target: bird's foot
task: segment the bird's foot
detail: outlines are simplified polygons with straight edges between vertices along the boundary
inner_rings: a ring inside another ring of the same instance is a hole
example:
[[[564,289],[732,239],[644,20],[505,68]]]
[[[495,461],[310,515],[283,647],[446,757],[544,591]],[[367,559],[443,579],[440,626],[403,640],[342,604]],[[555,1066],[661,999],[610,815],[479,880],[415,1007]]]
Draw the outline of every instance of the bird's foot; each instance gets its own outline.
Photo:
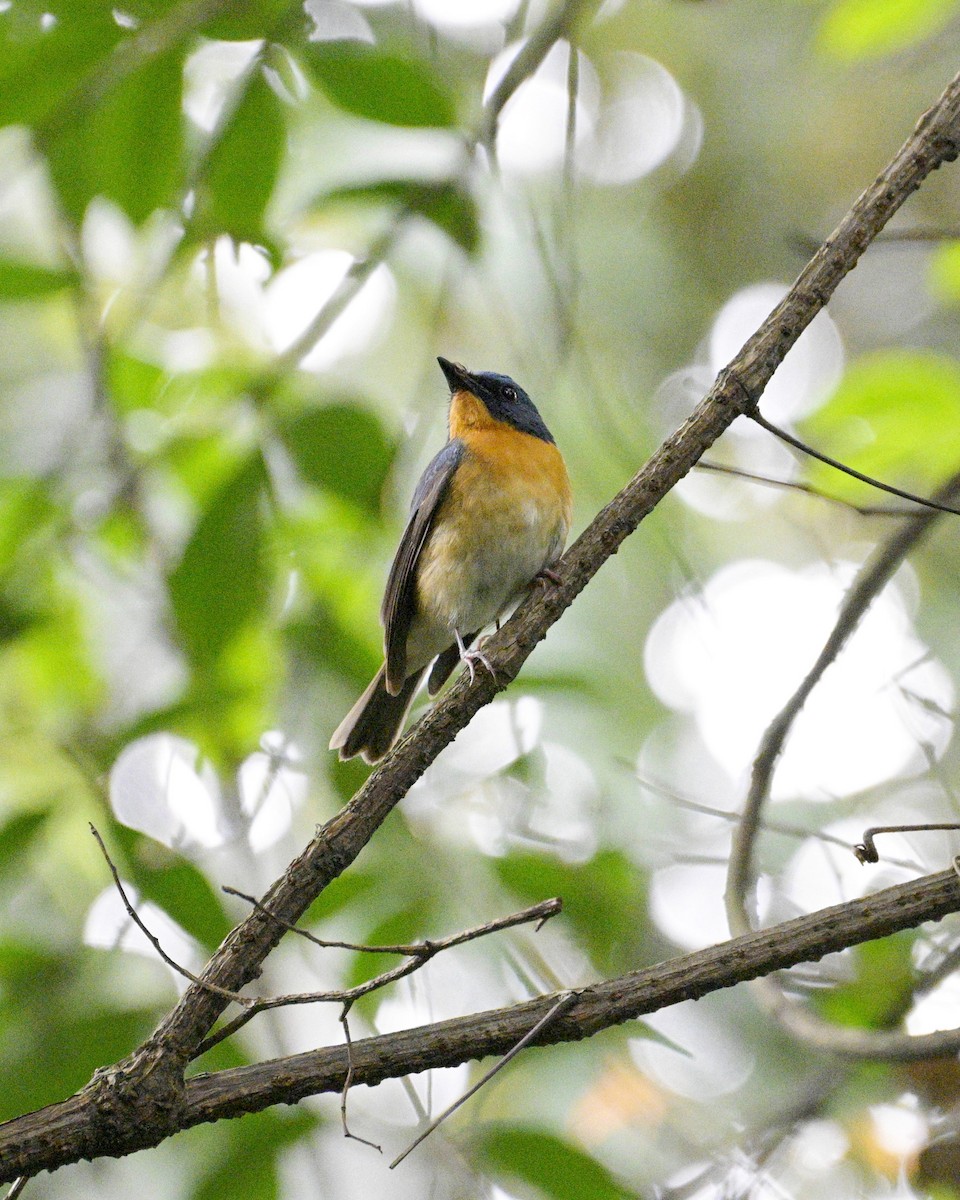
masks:
[[[548,584],[559,585],[562,581],[561,576],[555,571],[549,567],[544,567],[539,570],[533,578],[532,582],[532,586],[546,588]]]
[[[455,631],[456,637],[461,659],[468,671],[471,684],[475,681],[476,673],[475,663],[480,663],[487,669],[496,684],[498,681],[495,669],[485,654],[478,648],[468,650],[465,646],[459,632]]]

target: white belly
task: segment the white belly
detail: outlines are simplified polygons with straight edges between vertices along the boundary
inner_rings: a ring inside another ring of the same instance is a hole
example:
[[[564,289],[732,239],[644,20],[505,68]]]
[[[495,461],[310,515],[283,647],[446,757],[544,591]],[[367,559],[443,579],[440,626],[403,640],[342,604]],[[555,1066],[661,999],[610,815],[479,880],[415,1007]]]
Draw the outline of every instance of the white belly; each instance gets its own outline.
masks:
[[[521,598],[538,572],[558,558],[566,535],[566,526],[544,518],[542,508],[531,499],[515,507],[508,522],[501,515],[495,522],[499,536],[470,540],[466,546],[460,529],[453,523],[444,523],[432,534],[422,554],[418,575],[418,610],[408,640],[408,670],[428,662],[455,641],[455,630],[465,635],[484,629],[509,612]]]

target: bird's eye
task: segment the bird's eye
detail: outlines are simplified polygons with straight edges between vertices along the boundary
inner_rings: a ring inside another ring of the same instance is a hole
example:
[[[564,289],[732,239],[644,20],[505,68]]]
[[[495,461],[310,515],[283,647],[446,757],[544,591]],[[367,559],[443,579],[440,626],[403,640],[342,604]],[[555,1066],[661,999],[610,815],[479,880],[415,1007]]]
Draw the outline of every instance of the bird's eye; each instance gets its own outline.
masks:
[[[503,389],[503,397],[510,401],[515,401],[517,398],[517,390],[511,386],[508,386]]]

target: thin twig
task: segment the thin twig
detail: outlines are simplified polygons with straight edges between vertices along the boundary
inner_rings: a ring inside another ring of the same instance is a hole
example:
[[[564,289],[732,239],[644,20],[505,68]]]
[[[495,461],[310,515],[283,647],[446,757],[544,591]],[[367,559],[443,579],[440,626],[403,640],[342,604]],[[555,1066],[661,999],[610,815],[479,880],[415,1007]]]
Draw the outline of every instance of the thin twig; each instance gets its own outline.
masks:
[[[682,1001],[688,1001],[769,972],[793,966],[960,911],[960,881],[952,870],[909,882],[779,924],[706,949],[580,989],[576,1007],[553,1021],[541,1034],[538,1045],[577,1041]],[[404,1078],[415,1073],[507,1053],[556,1002],[555,994],[513,1005],[353,1042],[353,1084],[375,1085],[388,1078]],[[171,1125],[139,1121],[131,1129],[113,1121],[102,1134],[102,1096],[88,1087],[71,1101],[18,1117],[0,1126],[0,1183],[77,1161],[82,1150],[89,1157],[108,1153],[115,1157],[161,1143],[171,1134]],[[178,1094],[177,1130],[296,1102],[308,1096],[341,1093],[347,1067],[345,1047],[339,1044],[266,1062],[191,1076]],[[947,1054],[960,1049],[960,1037],[950,1032],[890,1042],[903,1062]],[[78,1148],[75,1137],[60,1137],[65,1108],[72,1126],[90,1130],[88,1137]]]
[[[347,1118],[347,1099],[354,1072],[353,1066],[352,1043],[349,1026],[348,1015],[353,1002],[344,1004],[339,1020],[343,1027],[347,1054],[347,1069],[341,1094],[340,1105],[342,1127],[345,1138],[357,1141],[373,1148],[382,1154],[382,1149],[380,1145],[351,1132]]]
[[[14,1181],[6,1195],[5,1200],[12,1200],[21,1195],[25,1188],[31,1177],[23,1174]]]
[[[922,497],[873,478],[815,449],[773,423],[763,416],[754,405],[744,413],[759,425],[782,441],[809,456],[865,484],[928,509],[960,516],[960,509],[931,499]]]
[[[405,209],[373,243],[362,257],[356,258],[331,296],[320,308],[307,326],[288,348],[277,355],[264,378],[267,388],[295,369],[326,333],[389,254],[406,226],[410,213]],[[254,384],[253,391],[258,390],[258,385]]]
[[[733,810],[723,809],[700,802],[680,794],[648,776],[636,775],[641,786],[649,789],[679,808],[711,817],[732,825],[741,820],[741,814]],[[798,840],[810,840],[845,850],[850,850],[850,841],[819,829],[810,829],[798,824],[783,822],[764,817],[759,822],[761,831]],[[918,871],[922,869],[916,861],[887,857],[884,861],[895,866]],[[727,864],[729,855],[724,855],[715,860]]]
[[[505,917],[494,920],[439,940],[426,940],[413,943],[386,945],[367,945],[321,939],[310,932],[279,917],[254,897],[224,885],[223,891],[246,901],[279,923],[284,929],[303,937],[321,948],[335,948],[361,952],[383,954],[396,954],[414,957],[429,957],[441,950],[445,950],[483,936],[533,921],[538,921],[537,930],[541,927],[544,921],[562,912],[562,899],[558,897],[543,901]]]
[[[881,545],[861,571],[846,597],[833,629],[815,662],[792,696],[767,727],[754,760],[750,785],[741,821],[734,835],[727,878],[726,899],[728,920],[734,933],[743,933],[751,926],[746,910],[746,897],[751,885],[753,852],[762,811],[769,793],[774,771],[795,720],[825,672],[836,659],[874,600],[939,517],[939,511],[927,509],[903,523],[889,539]],[[959,472],[935,494],[946,501],[960,494],[960,476]]]
[[[848,509],[862,516],[907,517],[916,515],[916,509],[887,506],[861,505],[844,498],[827,493],[805,481],[787,480],[702,458],[696,465],[696,469],[741,478],[750,482],[786,490],[796,491]]]
[[[328,991],[285,994],[274,997],[244,997],[244,1010],[213,1032],[199,1044],[192,1057],[199,1057],[235,1033],[260,1013],[272,1009],[321,1003],[342,1003],[348,1007],[364,996],[381,989],[419,970],[438,953],[490,934],[536,920],[538,930],[545,920],[561,911],[563,903],[558,899],[551,899],[514,914],[435,941],[426,941],[406,946],[372,948],[381,952],[403,954],[408,960],[352,988]],[[323,947],[327,945],[307,932],[283,922],[284,927],[305,937]],[[265,907],[259,906],[266,915],[274,916]],[[341,942],[341,948],[355,948]]]
[[[789,700],[766,729],[753,765],[751,780],[742,818],[734,833],[728,869],[725,902],[731,932],[741,935],[751,927],[747,897],[752,885],[754,850],[763,808],[768,797],[775,768],[794,722],[810,695],[858,627],[864,614],[910,553],[939,518],[942,504],[960,494],[960,471],[938,490],[939,505],[927,507],[913,519],[904,522],[862,569],[846,597],[835,624],[814,665]],[[755,994],[780,1024],[795,1036],[821,1048],[855,1057],[896,1058],[910,1055],[915,1038],[907,1034],[835,1026],[788,996],[773,976],[754,983]],[[960,1030],[944,1034],[948,1040],[952,1033],[960,1043]]]
[[[487,100],[476,138],[478,144],[492,147],[495,138],[500,117],[506,104],[524,82],[534,74],[557,42],[568,35],[585,14],[598,6],[597,0],[563,0],[524,44]]]
[[[896,825],[872,827],[864,831],[862,842],[852,847],[853,852],[859,861],[864,864],[876,864],[879,860],[879,856],[874,843],[875,836],[879,834],[913,832],[936,831],[955,831],[960,829],[960,825],[956,821],[947,823],[931,823]]]
[[[250,998],[208,982],[193,973],[172,958],[164,949],[158,938],[153,934],[140,917],[129,898],[116,868],[96,827],[89,822],[90,831],[97,842],[111,873],[116,888],[129,917],[154,948],[164,963],[183,977],[216,995],[245,1006],[253,1003]]]
[[[569,991],[560,997],[551,1009],[489,1070],[477,1082],[433,1120],[404,1151],[390,1163],[390,1169],[394,1169],[444,1121],[470,1098],[538,1036],[577,1001],[579,993],[575,991]]]

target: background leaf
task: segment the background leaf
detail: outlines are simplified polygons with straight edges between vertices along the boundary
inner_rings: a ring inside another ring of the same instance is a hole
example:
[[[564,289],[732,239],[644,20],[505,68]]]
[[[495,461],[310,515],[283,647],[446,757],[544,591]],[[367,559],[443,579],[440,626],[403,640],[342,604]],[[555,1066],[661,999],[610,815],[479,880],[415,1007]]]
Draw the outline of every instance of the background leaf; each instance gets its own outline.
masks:
[[[476,1150],[489,1171],[501,1178],[520,1180],[543,1195],[558,1200],[627,1200],[634,1192],[617,1184],[612,1175],[595,1160],[566,1142],[546,1132],[516,1127],[492,1127],[483,1131],[476,1143]]]
[[[261,68],[255,66],[223,129],[217,134],[206,164],[199,196],[197,213],[192,222],[193,235],[201,240],[224,232],[239,241],[258,243],[265,240],[264,215],[278,177],[286,140],[286,126],[283,103],[268,83]]]
[[[806,423],[815,441],[829,438],[829,454],[885,482],[930,489],[943,481],[960,464],[960,367],[954,359],[922,350],[882,352],[864,356],[850,366],[829,404]],[[816,472],[824,486],[861,497],[865,486],[817,464]]]
[[[941,30],[957,14],[957,0],[835,0],[822,19],[820,29],[820,43],[823,49],[841,59],[876,58],[918,43]]]
[[[183,52],[180,48],[150,59],[121,78],[118,84],[90,109],[82,108],[51,142],[47,157],[62,206],[79,224],[92,197],[100,195],[115,202],[135,223],[142,223],[155,209],[172,204],[183,176],[184,133],[182,112]]]
[[[262,506],[266,475],[261,456],[254,455],[219,489],[200,518],[180,560],[170,578],[170,592],[178,627],[190,657],[201,667],[212,664],[265,599],[268,587]]]
[[[124,35],[109,7],[95,0],[26,0],[6,7],[0,14],[0,125],[20,123],[40,124],[53,118],[61,119],[72,115],[71,97],[93,68],[104,61]],[[43,20],[47,13],[53,20]]]
[[[381,422],[357,404],[342,402],[310,410],[287,421],[281,428],[283,440],[302,476],[310,483],[374,513],[379,511],[381,494],[396,448],[388,438]]]
[[[63,291],[67,287],[75,286],[78,281],[77,273],[64,269],[56,269],[25,262],[0,258],[0,300],[9,301],[19,301],[40,298]]]
[[[387,203],[419,213],[442,231],[469,254],[475,253],[480,243],[479,216],[474,199],[462,185],[454,180],[432,183],[403,179],[390,179],[369,184],[348,186],[335,189],[320,198],[316,205],[321,209],[327,205],[350,204],[365,201],[373,203]]]
[[[426,63],[356,43],[311,43],[305,50],[304,61],[310,75],[334,103],[349,113],[371,120],[407,127],[450,126],[454,123],[455,113],[452,97]]]

